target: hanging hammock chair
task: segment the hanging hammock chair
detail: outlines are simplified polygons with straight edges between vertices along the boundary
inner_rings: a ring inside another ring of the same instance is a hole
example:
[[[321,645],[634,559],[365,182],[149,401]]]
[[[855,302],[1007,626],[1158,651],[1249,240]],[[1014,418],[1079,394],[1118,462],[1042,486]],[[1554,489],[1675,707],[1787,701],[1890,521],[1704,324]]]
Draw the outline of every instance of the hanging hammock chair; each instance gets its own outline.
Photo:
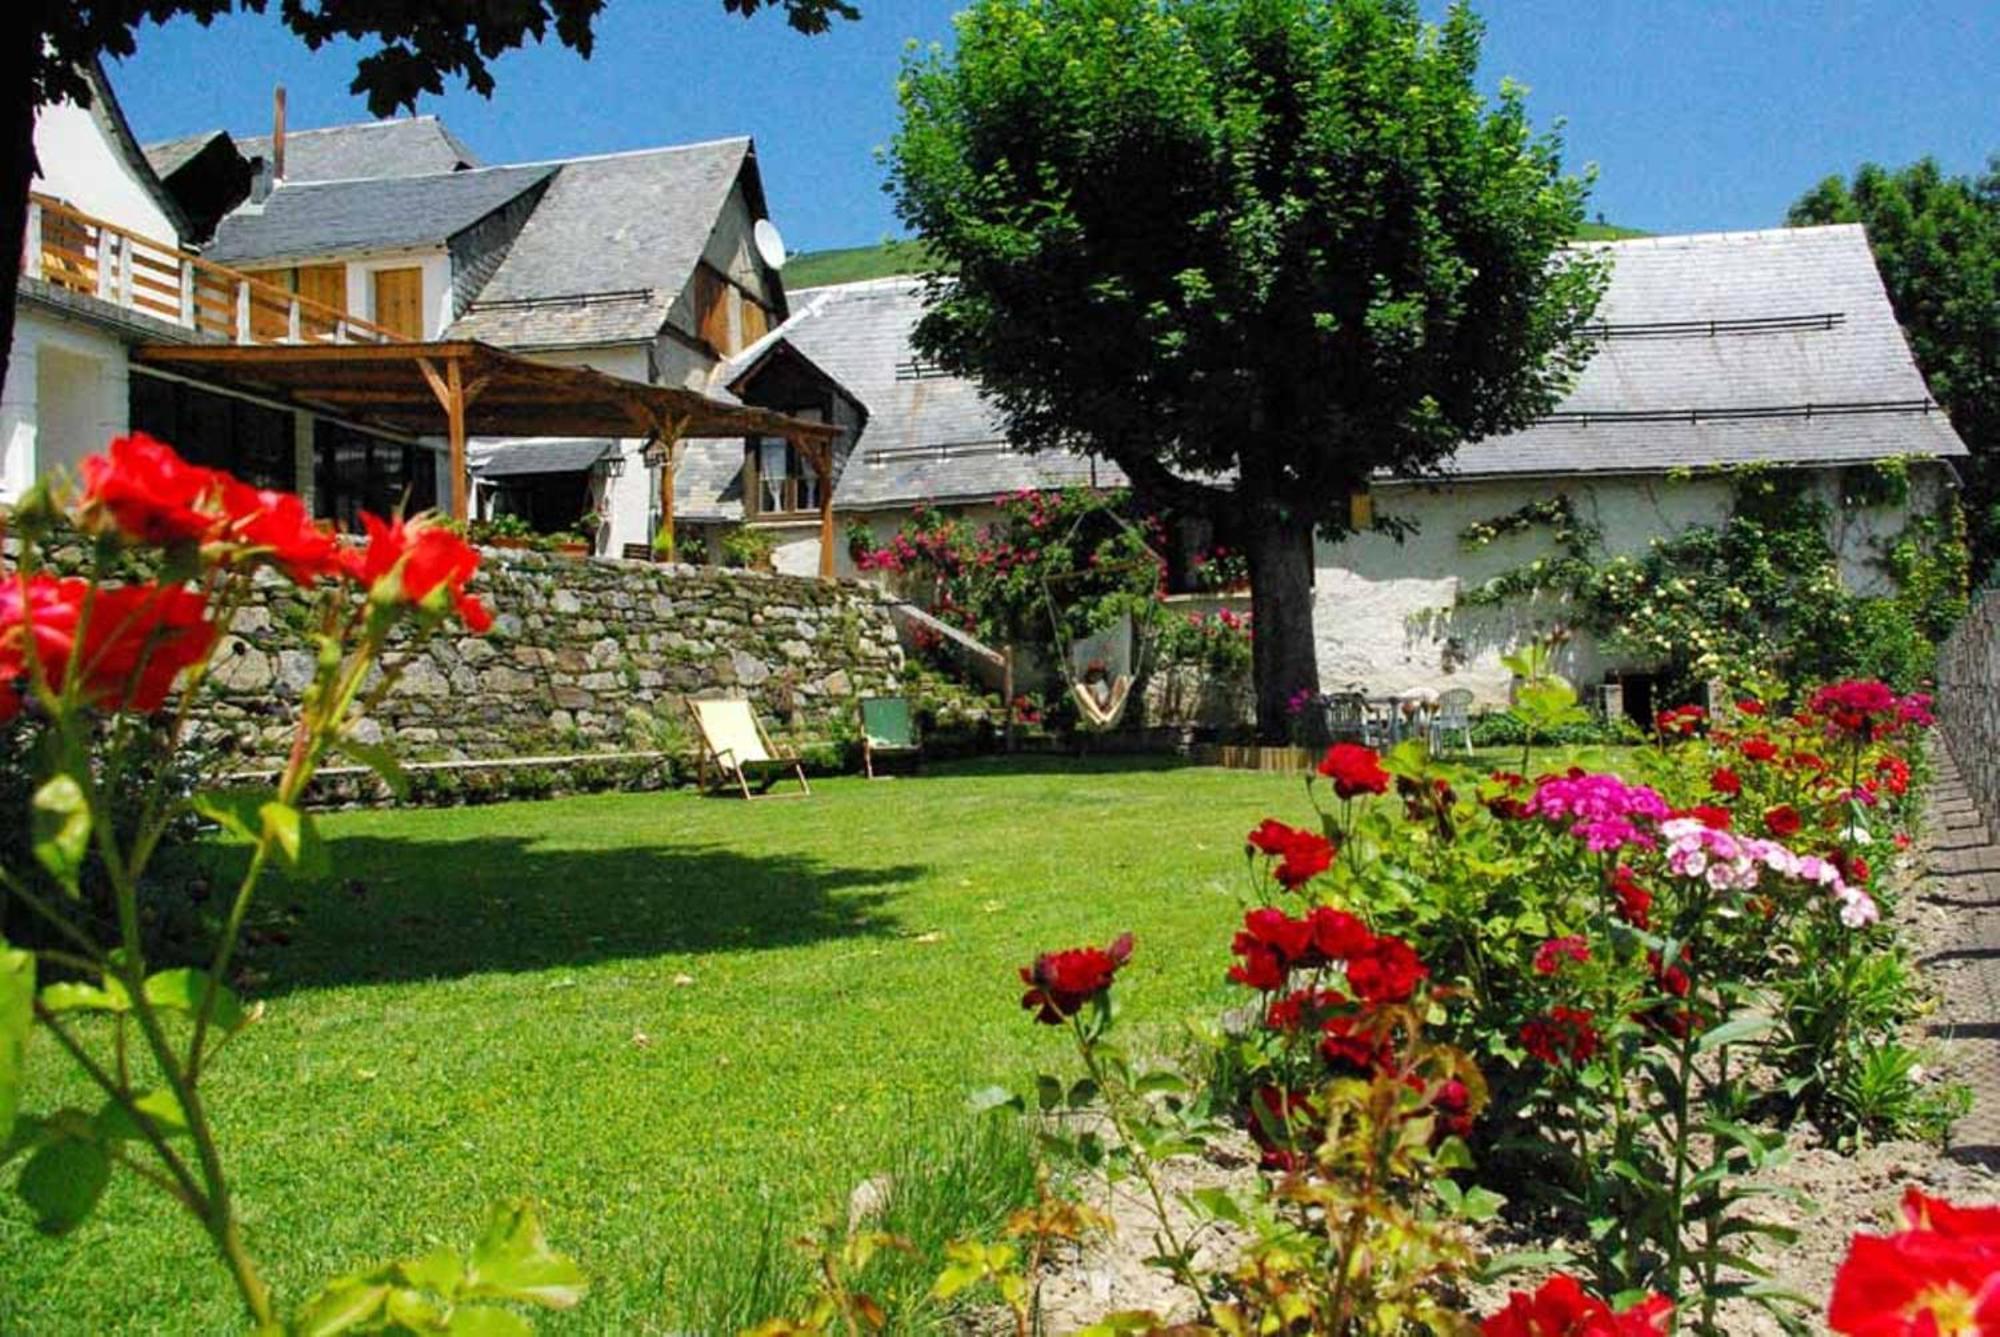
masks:
[[[1085,730],[1106,731],[1116,727],[1128,703],[1150,646],[1152,626],[1160,605],[1158,598],[1147,598],[1142,621],[1136,624],[1130,612],[1120,612],[1115,620],[1080,637],[1065,637],[1065,621],[1056,605],[1052,586],[1121,569],[1158,569],[1164,564],[1143,538],[1142,531],[1114,512],[1106,512],[1124,529],[1140,537],[1141,557],[1062,576],[1044,576],[1041,583],[1054,645],[1059,649],[1058,665]],[[1064,536],[1064,543],[1073,536],[1084,517],[1079,515]],[[1067,640],[1066,654],[1059,652]]]

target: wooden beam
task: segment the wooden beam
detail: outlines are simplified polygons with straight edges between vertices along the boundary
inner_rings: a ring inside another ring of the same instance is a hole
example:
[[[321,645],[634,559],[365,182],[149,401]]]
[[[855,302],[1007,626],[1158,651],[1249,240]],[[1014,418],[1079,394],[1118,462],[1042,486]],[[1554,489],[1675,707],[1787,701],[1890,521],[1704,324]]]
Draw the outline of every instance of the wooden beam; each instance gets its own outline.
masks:
[[[445,411],[449,446],[450,491],[450,517],[461,524],[469,521],[469,488],[466,455],[466,429],[465,414],[467,399],[460,357],[451,357],[444,360],[444,370],[442,376],[429,357],[417,357],[416,364]]]

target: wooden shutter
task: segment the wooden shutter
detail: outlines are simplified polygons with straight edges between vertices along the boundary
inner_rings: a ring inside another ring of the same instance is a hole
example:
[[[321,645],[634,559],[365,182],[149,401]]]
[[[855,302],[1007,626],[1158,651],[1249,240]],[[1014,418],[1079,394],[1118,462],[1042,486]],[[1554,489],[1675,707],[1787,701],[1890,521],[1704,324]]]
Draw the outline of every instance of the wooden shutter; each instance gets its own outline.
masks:
[[[336,263],[318,265],[300,266],[297,271],[297,291],[301,297],[344,314],[348,311],[345,265]]]
[[[721,275],[704,265],[697,269],[695,280],[695,300],[698,336],[719,356],[727,356],[735,350],[730,338],[728,293],[729,287]]]
[[[373,274],[374,322],[407,339],[420,341],[423,337],[422,271],[419,267],[377,270]]]

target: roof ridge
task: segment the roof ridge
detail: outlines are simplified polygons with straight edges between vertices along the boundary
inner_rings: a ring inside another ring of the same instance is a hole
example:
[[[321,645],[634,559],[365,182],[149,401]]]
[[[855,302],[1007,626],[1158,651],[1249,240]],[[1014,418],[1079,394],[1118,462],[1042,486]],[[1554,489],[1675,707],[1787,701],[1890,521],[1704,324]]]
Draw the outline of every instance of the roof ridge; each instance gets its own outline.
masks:
[[[667,145],[558,158],[544,159],[497,165],[526,167],[545,166],[553,167],[581,163],[690,151],[736,143],[751,144],[754,138],[749,135],[736,135],[678,145]]]
[[[380,129],[424,122],[438,122],[440,118],[434,113],[424,113],[406,117],[396,116],[378,118],[371,120],[300,129],[287,129],[285,136],[289,139],[307,135]],[[273,136],[269,132],[240,136],[244,139],[269,139]],[[232,137],[237,137],[232,130]]]
[[[465,179],[486,173],[509,171],[525,172],[543,169],[553,170],[552,164],[496,164],[454,169],[447,171],[384,176],[378,175],[301,180],[281,179],[273,185],[273,194],[280,190],[299,190],[319,187],[385,183],[407,183]]]
[[[1697,243],[1752,242],[1806,234],[1863,230],[1860,223],[1834,223],[1793,226],[1785,225],[1754,229],[1722,229],[1707,231],[1658,234],[1641,237],[1575,242],[1578,247],[1600,248],[1661,249]]]

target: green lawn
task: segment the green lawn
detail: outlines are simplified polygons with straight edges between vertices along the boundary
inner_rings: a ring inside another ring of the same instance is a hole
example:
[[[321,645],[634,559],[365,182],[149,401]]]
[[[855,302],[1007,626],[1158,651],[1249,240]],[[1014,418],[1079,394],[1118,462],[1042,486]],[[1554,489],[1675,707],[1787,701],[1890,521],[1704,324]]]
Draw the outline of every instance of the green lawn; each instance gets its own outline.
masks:
[[[482,808],[340,814],[325,821],[341,883],[320,889],[272,888],[267,904],[299,907],[291,942],[257,953],[266,1018],[230,1048],[212,1086],[252,1246],[286,1297],[343,1268],[468,1239],[489,1200],[525,1192],[546,1203],[551,1237],[583,1262],[595,1289],[576,1316],[546,1321],[547,1332],[684,1331],[687,1299],[744,1274],[761,1233],[796,1231],[871,1172],[922,1159],[963,1124],[966,1092],[1061,1058],[1061,1041],[1020,1011],[1014,971],[1038,950],[1135,931],[1139,950],[1119,990],[1132,1018],[1164,1027],[1216,1004],[1241,882],[1243,833],[1263,815],[1307,816],[1297,779],[1146,763],[994,760],[889,782],[824,781],[809,802],[744,803],[679,794],[603,796]],[[99,1215],[64,1242],[34,1238],[15,1199],[0,1204],[0,1333],[204,1333],[234,1330],[233,1300],[191,1228],[128,1180],[116,1182]],[[36,1053],[32,1104],[44,1105],[60,1072],[44,1045]]]

